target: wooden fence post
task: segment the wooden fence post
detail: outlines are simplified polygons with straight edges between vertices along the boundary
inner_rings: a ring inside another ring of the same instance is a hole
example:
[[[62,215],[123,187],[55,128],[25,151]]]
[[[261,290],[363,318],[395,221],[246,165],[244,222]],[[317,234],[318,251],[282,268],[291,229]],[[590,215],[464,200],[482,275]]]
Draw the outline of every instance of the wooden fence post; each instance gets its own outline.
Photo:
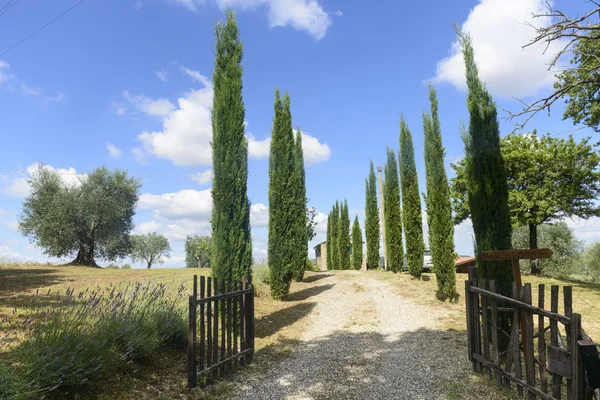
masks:
[[[474,346],[473,335],[474,331],[473,324],[473,318],[472,314],[473,312],[472,301],[472,297],[470,291],[471,284],[469,280],[465,280],[465,292],[466,314],[467,330],[468,352],[468,357],[471,362],[472,360],[473,367],[473,371],[477,370],[475,366],[476,362],[472,356],[474,352]]]
[[[193,389],[197,384],[197,376],[196,353],[196,334],[197,312],[197,275],[194,275],[193,280],[193,295],[189,297],[189,316],[188,339],[188,387]]]
[[[525,317],[525,330],[523,333],[523,341],[525,361],[527,384],[533,387],[536,387],[535,378],[535,362],[533,340],[533,315],[531,311],[524,311]],[[524,293],[524,303],[531,305],[532,303],[531,283],[526,283],[522,290]],[[534,392],[528,391],[528,400],[536,400],[536,396]]]
[[[552,394],[554,398],[560,400],[562,395],[561,387],[562,383],[562,377],[556,373],[552,373]],[[559,335],[558,322],[551,318],[550,323],[551,346],[559,347]],[[559,285],[551,285],[551,312],[558,313],[559,293]]]
[[[538,354],[539,368],[540,382],[542,391],[547,392],[548,384],[546,374],[546,349],[545,334],[544,319],[543,315],[539,314],[538,317]],[[540,309],[544,309],[545,285],[540,283],[538,286],[538,306]]]
[[[572,318],[572,287],[566,285],[563,289],[564,313],[566,317]],[[575,353],[577,351],[572,351],[576,348],[577,344],[572,342],[572,336],[573,325],[571,320],[571,324],[566,328],[566,337],[567,347],[571,352]],[[571,396],[575,394],[573,386],[573,379],[567,379],[567,399],[572,399],[576,400],[576,398]],[[571,367],[574,368],[574,363]]]
[[[214,313],[213,328],[213,354],[212,352],[213,360],[213,365],[219,363],[219,302],[217,299],[214,303]],[[215,278],[213,280],[214,288],[214,296],[217,296],[219,293],[219,281]],[[215,368],[212,375],[214,380],[217,380],[219,376],[219,370]]]
[[[490,361],[489,346],[489,325],[488,304],[489,300],[487,296],[481,294],[481,300],[482,318],[481,316],[482,326],[481,332],[482,338],[482,355],[486,361]],[[487,281],[483,279],[481,279],[479,285],[480,288],[485,290],[487,289],[486,285]],[[491,368],[483,366],[483,370],[487,372],[489,377],[491,377]]]
[[[491,330],[492,338],[492,356],[494,365],[500,370],[499,344],[498,339],[498,318],[497,301],[494,299],[490,299],[491,303],[491,310],[492,332]],[[489,288],[491,292],[496,293],[496,284],[494,280],[489,281]],[[502,379],[501,375],[496,372],[495,377],[496,382],[499,387],[502,383]]]
[[[472,297],[472,301],[473,331],[473,346],[474,354],[481,355],[481,340],[480,317],[479,318],[480,310],[480,302],[478,293],[471,293]],[[478,270],[474,267],[470,267],[470,276],[472,277],[471,286],[478,287]],[[475,372],[482,372],[482,363],[476,360],[474,364]]]
[[[580,353],[577,342],[578,342],[581,332],[581,315],[573,312],[571,316],[570,337],[569,341],[571,345],[571,358],[572,362],[571,388],[571,398],[575,400],[583,399],[584,393],[584,389],[582,386],[582,377],[583,367]]]
[[[206,354],[205,337],[205,306],[203,303],[200,307],[200,349],[199,366],[201,371],[203,371],[205,367]],[[205,295],[206,281],[205,276],[200,276],[200,299],[204,299]],[[201,383],[201,386],[204,386],[204,379]]]

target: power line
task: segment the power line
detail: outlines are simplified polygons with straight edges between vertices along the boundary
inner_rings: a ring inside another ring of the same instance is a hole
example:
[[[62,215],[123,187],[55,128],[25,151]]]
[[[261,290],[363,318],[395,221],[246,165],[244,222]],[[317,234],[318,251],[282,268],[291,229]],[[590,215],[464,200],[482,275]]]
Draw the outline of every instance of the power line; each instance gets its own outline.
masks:
[[[61,14],[56,17],[52,20],[41,27],[29,35],[19,42],[14,45],[4,52],[5,53],[0,54],[0,57],[2,57],[12,50],[28,40],[29,39],[62,17],[81,4],[87,0],[81,0],[75,4]],[[14,2],[13,5],[15,4]]]
[[[553,137],[562,135],[579,131],[585,129],[589,129],[586,127],[581,127],[562,132],[552,134],[549,136]]]
[[[21,0],[9,0],[9,2],[1,9],[0,10],[0,16],[7,12],[11,8],[19,2]]]

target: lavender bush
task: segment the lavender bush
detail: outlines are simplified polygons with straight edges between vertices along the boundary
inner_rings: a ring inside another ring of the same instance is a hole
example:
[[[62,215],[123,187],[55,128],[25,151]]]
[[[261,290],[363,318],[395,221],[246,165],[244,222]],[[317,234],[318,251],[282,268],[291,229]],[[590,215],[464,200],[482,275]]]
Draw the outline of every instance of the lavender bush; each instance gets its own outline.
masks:
[[[71,288],[63,296],[44,296],[43,301],[54,300],[53,306],[43,306],[38,297],[31,312],[37,319],[25,318],[24,324],[30,332],[13,351],[12,363],[0,363],[0,399],[20,400],[66,388],[76,389],[95,379],[101,379],[103,373],[152,355],[162,345],[167,343],[180,345],[185,343],[187,331],[186,304],[184,300],[184,285],[172,290],[165,283],[135,282],[93,291],[88,289],[75,295]]]

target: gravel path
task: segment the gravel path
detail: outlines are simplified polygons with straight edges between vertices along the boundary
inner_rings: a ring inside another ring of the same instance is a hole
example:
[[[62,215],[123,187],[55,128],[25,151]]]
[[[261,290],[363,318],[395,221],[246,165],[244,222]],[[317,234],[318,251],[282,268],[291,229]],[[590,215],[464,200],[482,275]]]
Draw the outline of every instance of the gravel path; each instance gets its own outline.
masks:
[[[464,335],[445,331],[436,322],[439,312],[433,308],[420,306],[393,293],[390,282],[382,281],[357,271],[346,271],[333,274],[320,280],[323,285],[333,285],[329,290],[325,290],[305,300],[317,303],[310,315],[309,325],[293,355],[269,368],[265,376],[258,379],[237,383],[232,391],[234,399],[275,399],[298,400],[321,399],[443,399],[444,383],[462,377],[469,367],[466,360]]]

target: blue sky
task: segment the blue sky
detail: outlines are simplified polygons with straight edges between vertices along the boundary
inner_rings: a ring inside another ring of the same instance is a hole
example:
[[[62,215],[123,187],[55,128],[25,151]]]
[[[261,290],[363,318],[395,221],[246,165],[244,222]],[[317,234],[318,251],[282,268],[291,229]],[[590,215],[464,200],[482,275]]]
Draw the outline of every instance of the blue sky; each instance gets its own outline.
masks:
[[[400,112],[404,115],[413,134],[418,171],[424,191],[421,112],[428,107],[426,82],[431,80],[437,89],[447,163],[462,158],[463,146],[459,134],[460,121],[469,119],[465,104],[463,66],[456,48],[453,21],[471,33],[482,77],[501,109],[518,110],[519,104],[512,96],[527,100],[548,92],[554,80],[546,65],[558,48],[552,46],[545,55],[540,46],[520,50],[535,34],[524,22],[545,6],[542,0],[467,0],[424,2],[379,1],[376,7],[357,1],[327,0],[87,0],[36,35],[0,57],[0,136],[0,257],[22,260],[46,261],[46,257],[17,232],[15,225],[28,189],[25,179],[35,163],[41,162],[59,171],[70,181],[100,165],[126,169],[132,174],[145,176],[136,218],[136,232],[158,231],[170,237],[174,255],[165,266],[183,266],[183,238],[189,234],[209,233],[210,199],[210,116],[215,22],[222,19],[226,3],[235,9],[244,45],[244,95],[250,151],[249,179],[255,259],[266,255],[267,191],[267,158],[275,88],[290,92],[294,124],[304,131],[308,197],[319,213],[319,233],[314,243],[324,239],[327,211],[336,199],[348,198],[350,212],[364,222],[364,184],[370,158],[377,164],[384,163],[386,145],[397,150]],[[26,0],[15,4],[0,16],[0,54],[75,4],[77,0],[61,0],[34,3]],[[551,116],[539,115],[527,125],[542,132],[562,133],[576,129],[570,121],[561,121],[562,104],[553,108]],[[580,238],[588,241],[600,239],[600,221],[569,221]],[[455,243],[460,254],[472,254],[471,228],[468,222],[456,227]],[[586,10],[587,1],[555,0],[557,6],[572,14]],[[514,130],[513,122],[501,119],[502,135]],[[578,129],[573,135],[580,137],[593,134],[588,129]]]

